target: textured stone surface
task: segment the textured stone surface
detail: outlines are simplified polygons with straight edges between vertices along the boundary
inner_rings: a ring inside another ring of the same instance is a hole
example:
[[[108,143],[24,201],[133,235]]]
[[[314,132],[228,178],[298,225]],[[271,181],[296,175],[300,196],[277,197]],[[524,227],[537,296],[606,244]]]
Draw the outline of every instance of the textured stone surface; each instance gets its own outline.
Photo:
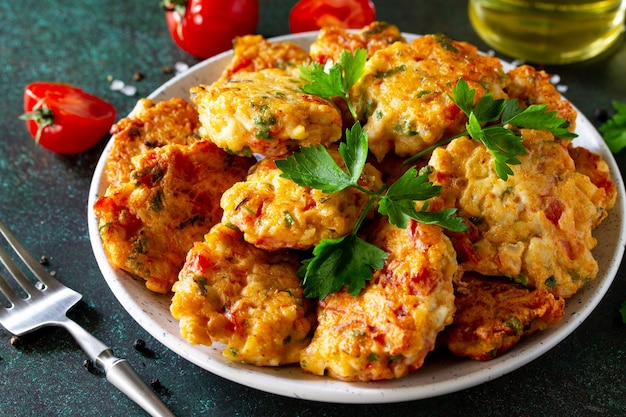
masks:
[[[157,377],[162,387],[157,390],[177,415],[238,416],[389,416],[522,415],[613,416],[626,415],[626,326],[619,321],[618,308],[626,298],[626,271],[622,267],[612,288],[589,319],[561,344],[530,364],[506,376],[468,390],[428,400],[387,405],[330,405],[279,397],[235,384],[213,375],[181,359],[146,333],[121,307],[102,279],[92,253],[87,233],[86,210],[89,182],[104,142],[85,154],[69,157],[58,156],[34,145],[18,115],[22,113],[22,90],[27,83],[38,80],[71,82],[114,103],[121,116],[129,112],[137,98],[148,94],[172,76],[161,71],[179,61],[192,65],[196,61],[177,49],[170,40],[156,0],[111,1],[87,0],[60,5],[50,0],[22,0],[18,2],[0,2],[0,84],[2,88],[0,151],[0,216],[36,256],[45,255],[51,260],[47,268],[56,271],[57,277],[83,294],[85,298],[70,315],[113,348],[117,355],[128,359],[146,382]],[[46,329],[25,338],[20,348],[9,345],[10,335],[0,328],[0,416],[142,416],[143,412],[97,373],[89,373],[82,364],[86,357],[64,330]],[[568,96],[593,123],[596,108],[610,108],[612,99],[626,100],[626,47],[620,44],[612,55],[588,63],[547,69],[560,75]],[[393,0],[377,2],[378,18],[398,24],[403,31],[418,33],[445,33],[454,38],[467,40],[485,48],[469,26],[464,2],[453,0]],[[288,32],[287,15],[294,0],[262,0],[259,32],[269,37]],[[131,98],[109,89],[109,76],[137,86],[137,96]],[[136,339],[145,339],[149,353],[141,353],[132,347]],[[626,173],[626,151],[616,157]],[[143,81],[132,81],[135,71],[144,74]]]

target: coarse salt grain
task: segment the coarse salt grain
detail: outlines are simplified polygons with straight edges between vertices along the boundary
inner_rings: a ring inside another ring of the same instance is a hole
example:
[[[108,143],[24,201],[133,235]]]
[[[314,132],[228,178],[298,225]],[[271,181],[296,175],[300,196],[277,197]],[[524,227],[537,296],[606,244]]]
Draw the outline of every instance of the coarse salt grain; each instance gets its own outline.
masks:
[[[183,62],[179,62],[181,61],[177,62],[176,62],[174,66],[175,73],[178,74],[182,73],[188,70],[189,69],[189,65]]]
[[[111,81],[110,88],[113,91],[119,91],[123,89],[125,85],[126,84],[122,81],[117,79],[115,79]]]
[[[133,96],[136,94],[137,90],[136,86],[130,85],[126,85],[122,80],[114,79],[113,78],[110,85],[110,89],[113,91],[118,91],[127,96]]]
[[[128,96],[133,96],[136,94],[137,90],[137,89],[135,86],[131,85],[125,85],[120,91],[124,94]]]

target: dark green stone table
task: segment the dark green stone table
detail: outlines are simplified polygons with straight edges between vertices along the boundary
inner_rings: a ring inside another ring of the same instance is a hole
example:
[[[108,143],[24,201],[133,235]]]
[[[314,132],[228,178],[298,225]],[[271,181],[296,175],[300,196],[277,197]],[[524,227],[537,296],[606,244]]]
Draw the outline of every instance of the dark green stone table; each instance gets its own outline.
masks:
[[[36,146],[17,117],[22,111],[22,87],[35,80],[71,82],[112,102],[123,116],[132,108],[137,98],[148,94],[172,76],[162,70],[179,62],[196,63],[171,43],[157,0],[56,2],[48,0],[22,0],[18,2],[0,2],[0,84],[2,88],[0,111],[0,215],[36,256],[45,255],[57,277],[83,294],[85,299],[70,314],[83,326],[113,347],[118,356],[127,357],[144,380],[159,379],[157,391],[178,416],[240,416],[453,416],[457,415],[532,416],[626,416],[626,325],[622,324],[617,310],[626,298],[625,270],[622,266],[610,291],[591,316],[571,335],[546,354],[518,370],[477,387],[431,399],[387,405],[351,405],[316,403],[277,396],[248,388],[213,375],[180,358],[146,333],[121,307],[102,278],[91,250],[87,229],[87,199],[91,176],[105,142],[78,156],[59,156]],[[65,331],[50,328],[23,339],[20,346],[10,345],[10,334],[0,329],[0,416],[140,416],[145,414],[97,373],[90,373],[83,365],[85,356]],[[626,100],[626,46],[619,45],[608,55],[594,61],[570,66],[546,68],[561,76],[561,84],[569,86],[566,95],[597,126],[596,109],[610,109],[612,100]],[[477,44],[483,51],[487,49],[469,26],[465,2],[456,0],[377,0],[378,19],[396,23],[404,32],[441,33]],[[262,10],[258,33],[269,36],[288,33],[287,14],[294,1],[280,0],[260,0]],[[108,76],[137,86],[137,95],[131,98],[109,89]],[[150,354],[141,353],[132,346],[137,338],[145,341]],[[616,156],[621,167],[626,167],[626,151]],[[133,81],[134,73],[143,73],[143,81]]]

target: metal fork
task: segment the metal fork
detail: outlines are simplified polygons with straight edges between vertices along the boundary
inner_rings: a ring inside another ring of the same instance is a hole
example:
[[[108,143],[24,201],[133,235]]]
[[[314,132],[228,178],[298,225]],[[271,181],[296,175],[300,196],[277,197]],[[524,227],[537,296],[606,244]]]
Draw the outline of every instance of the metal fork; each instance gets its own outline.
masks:
[[[68,330],[80,346],[94,363],[104,370],[107,380],[134,401],[152,416],[167,417],[174,416],[152,389],[143,381],[126,360],[115,357],[110,348],[65,315],[83,297],[79,293],[65,286],[51,276],[15,237],[5,224],[0,221],[0,232],[19,257],[37,279],[37,284],[28,278],[4,249],[0,246],[0,260],[15,282],[27,296],[23,298],[8,281],[6,277],[0,275],[0,290],[11,306],[7,307],[0,305],[0,324],[13,334],[19,336],[33,331],[45,326],[60,326]]]

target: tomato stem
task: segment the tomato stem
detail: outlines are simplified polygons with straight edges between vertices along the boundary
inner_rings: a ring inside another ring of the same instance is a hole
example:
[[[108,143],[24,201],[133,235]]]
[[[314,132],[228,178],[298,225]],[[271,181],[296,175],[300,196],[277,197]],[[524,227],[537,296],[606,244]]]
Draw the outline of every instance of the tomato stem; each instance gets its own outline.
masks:
[[[185,15],[187,2],[186,0],[162,0],[160,5],[163,10],[167,12],[176,12],[180,15],[181,19]]]
[[[48,107],[45,103],[45,98],[43,98],[34,105],[31,111],[24,114],[20,116],[20,119],[25,120],[33,120],[37,123],[38,128],[37,132],[35,136],[35,141],[39,143],[43,130],[48,126],[54,126],[54,115],[52,111]]]

